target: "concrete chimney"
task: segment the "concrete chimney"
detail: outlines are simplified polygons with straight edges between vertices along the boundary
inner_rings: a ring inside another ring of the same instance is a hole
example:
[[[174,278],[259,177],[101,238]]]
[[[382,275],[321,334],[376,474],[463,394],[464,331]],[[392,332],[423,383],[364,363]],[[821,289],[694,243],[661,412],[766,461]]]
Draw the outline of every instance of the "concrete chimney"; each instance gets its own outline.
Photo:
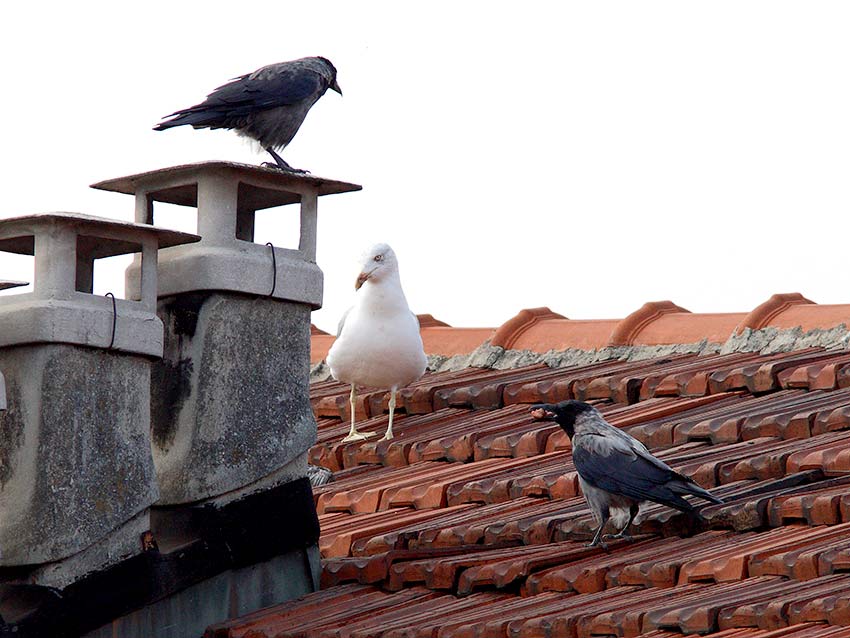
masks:
[[[162,324],[156,315],[156,264],[158,249],[198,240],[197,236],[79,214],[53,213],[0,220],[0,251],[35,256],[34,291],[0,297],[0,368],[4,373],[7,410],[0,412],[0,538],[0,582],[20,582],[62,588],[88,572],[98,570],[141,552],[141,535],[149,529],[149,507],[159,498],[150,446],[150,362],[163,354]],[[97,258],[139,252],[141,281],[139,301],[92,295],[93,263]]]
[[[203,238],[197,244],[163,249],[158,257],[159,293],[157,312],[165,327],[164,360],[155,364],[152,382],[153,449],[160,492],[159,506],[200,505],[222,506],[247,494],[302,478],[306,475],[306,453],[316,439],[316,427],[309,401],[310,312],[322,305],[323,275],[316,262],[317,204],[319,196],[360,190],[358,185],[272,169],[224,162],[207,162],[164,169],[98,183],[95,188],[135,195],[136,222],[153,223],[156,202],[196,207],[198,233]],[[253,243],[255,211],[297,203],[300,220],[300,241],[296,250]],[[138,263],[128,269],[128,295],[140,297],[134,285]]]

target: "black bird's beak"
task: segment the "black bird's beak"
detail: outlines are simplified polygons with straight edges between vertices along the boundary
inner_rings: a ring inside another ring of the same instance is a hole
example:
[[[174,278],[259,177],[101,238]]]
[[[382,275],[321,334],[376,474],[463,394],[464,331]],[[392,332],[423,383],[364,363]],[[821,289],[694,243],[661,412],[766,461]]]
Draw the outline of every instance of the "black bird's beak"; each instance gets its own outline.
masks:
[[[531,412],[532,417],[536,420],[554,420],[555,416],[556,416],[555,412],[551,410],[551,406],[547,404],[539,404],[532,407]]]
[[[334,79],[333,83],[331,84],[329,88],[342,96],[342,92],[336,80]]]

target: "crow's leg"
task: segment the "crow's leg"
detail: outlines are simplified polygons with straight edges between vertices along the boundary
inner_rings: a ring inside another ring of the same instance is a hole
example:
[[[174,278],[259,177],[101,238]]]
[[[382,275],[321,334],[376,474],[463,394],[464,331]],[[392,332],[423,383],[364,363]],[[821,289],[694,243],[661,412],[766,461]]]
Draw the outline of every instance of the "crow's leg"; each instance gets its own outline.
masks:
[[[275,164],[269,163],[263,163],[263,166],[277,168],[284,171],[296,173],[306,173],[307,171],[300,169],[295,169],[282,159],[278,153],[276,153],[272,147],[266,147],[266,151],[272,156],[275,161]]]
[[[600,546],[604,549],[608,549],[602,538],[602,533],[609,520],[610,516],[609,510],[607,506],[604,506],[599,513],[600,524],[594,535],[592,541],[585,546],[590,547]]]
[[[633,522],[639,511],[639,503],[634,503],[630,505],[630,515],[629,519],[623,528],[616,534],[610,534],[603,536],[603,539],[621,539],[629,541],[633,540],[631,536],[627,532],[628,528]]]
[[[357,432],[355,425],[355,403],[356,399],[355,384],[351,384],[350,400],[351,422],[351,426],[349,434],[341,441],[346,442],[365,440],[368,437],[376,435],[374,432]]]
[[[393,437],[393,432],[392,428],[394,412],[396,404],[396,389],[392,387],[391,391],[391,395],[389,403],[389,421],[387,430],[385,436],[380,440],[391,440]]]

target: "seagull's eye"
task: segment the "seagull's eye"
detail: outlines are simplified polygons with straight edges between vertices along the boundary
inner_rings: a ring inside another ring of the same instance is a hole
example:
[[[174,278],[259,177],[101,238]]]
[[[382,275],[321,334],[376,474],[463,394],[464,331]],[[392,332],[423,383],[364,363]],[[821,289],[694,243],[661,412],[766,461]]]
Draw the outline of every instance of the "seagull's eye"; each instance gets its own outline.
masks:
[[[374,256],[374,261],[376,262],[380,262],[383,260],[383,256],[382,254],[378,254]]]

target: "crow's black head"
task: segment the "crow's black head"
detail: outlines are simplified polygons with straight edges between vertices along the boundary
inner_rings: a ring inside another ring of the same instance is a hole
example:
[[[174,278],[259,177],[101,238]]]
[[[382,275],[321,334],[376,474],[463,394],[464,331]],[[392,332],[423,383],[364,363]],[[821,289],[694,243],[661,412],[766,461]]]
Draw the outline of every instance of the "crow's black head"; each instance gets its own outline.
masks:
[[[317,55],[317,59],[321,61],[325,64],[328,69],[329,73],[328,79],[329,83],[329,88],[334,91],[342,95],[342,92],[337,82],[337,70],[331,62],[331,61],[326,58]]]
[[[571,439],[573,435],[575,422],[579,415],[594,409],[590,404],[584,402],[572,400],[567,400],[556,404],[537,404],[532,407],[531,413],[534,418],[540,420],[552,420],[558,423],[566,432]]]

